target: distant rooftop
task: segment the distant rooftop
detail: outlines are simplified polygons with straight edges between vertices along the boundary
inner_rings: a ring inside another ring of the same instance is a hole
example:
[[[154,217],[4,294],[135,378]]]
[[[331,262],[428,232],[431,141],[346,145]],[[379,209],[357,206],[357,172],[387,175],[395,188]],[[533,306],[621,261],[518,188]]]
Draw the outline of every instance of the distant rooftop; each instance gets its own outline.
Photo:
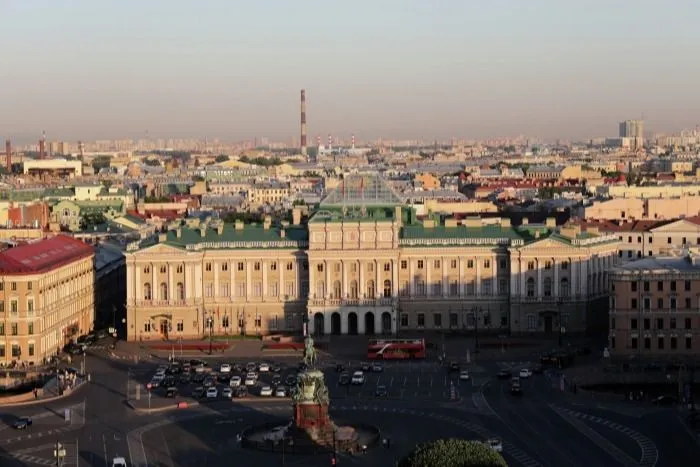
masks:
[[[92,247],[80,241],[64,235],[59,235],[54,237],[12,248],[0,253],[0,273],[7,274],[33,274],[47,271],[92,255],[93,251]]]

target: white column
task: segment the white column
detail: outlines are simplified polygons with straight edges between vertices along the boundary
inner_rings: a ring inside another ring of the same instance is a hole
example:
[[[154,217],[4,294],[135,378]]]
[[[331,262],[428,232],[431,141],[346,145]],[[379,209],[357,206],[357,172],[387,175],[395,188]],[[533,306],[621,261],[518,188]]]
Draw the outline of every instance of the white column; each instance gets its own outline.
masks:
[[[398,320],[400,319],[400,316],[397,310],[396,312],[392,314],[391,328],[392,334],[395,334],[397,331]]]
[[[359,298],[366,298],[366,292],[367,290],[365,282],[365,269],[366,265],[363,261],[359,261],[359,287],[358,294]],[[346,332],[347,330],[347,316],[345,316],[346,324]]]
[[[341,316],[341,334],[346,335],[348,334],[348,313],[346,312],[342,311],[340,312]]]
[[[167,267],[168,269],[168,300],[171,304],[175,300],[176,288],[174,282],[174,273],[173,266],[169,263]]]
[[[358,331],[358,335],[364,335],[365,333],[365,318],[364,313],[359,312],[357,313]]]
[[[584,258],[580,260],[581,272],[581,294],[585,295],[588,294],[588,267],[587,260]]]
[[[262,274],[262,293],[263,301],[268,294],[268,271],[270,263],[267,261],[263,261],[261,262]]]
[[[446,260],[443,256],[441,259],[442,272],[441,273],[442,277],[441,282],[442,288],[442,296],[445,297],[448,295],[448,282],[447,273]]]
[[[399,266],[399,260],[392,260],[391,264],[392,270],[392,297],[394,298],[398,297],[399,286],[398,282],[399,282],[398,274]]]
[[[374,299],[375,298],[382,295],[380,291],[383,291],[383,283],[381,283],[381,269],[383,266],[381,260],[377,260],[376,265],[376,272],[375,295]]]
[[[307,330],[308,335],[313,335],[315,332],[315,313],[310,313],[308,317]]]
[[[459,257],[458,262],[458,284],[459,282],[458,289],[458,295],[461,297],[467,294],[465,289],[466,285],[464,283],[464,277],[463,266],[464,266],[462,257]]]
[[[411,297],[415,297],[416,293],[416,285],[414,260],[413,259],[409,259],[409,293]]]
[[[247,260],[245,264],[246,270],[246,301],[250,300],[252,288],[252,269],[253,265],[252,262]]]
[[[381,322],[381,316],[383,312],[383,309],[378,309],[381,311],[375,311],[374,314],[374,324],[375,334],[380,334],[382,333]]]
[[[576,295],[577,285],[577,273],[576,269],[577,265],[573,258],[568,258],[570,274],[570,295]]]
[[[229,296],[230,296],[229,300],[233,302],[233,297],[235,296],[236,290],[235,292],[236,287],[235,280],[235,272],[237,268],[237,264],[232,262],[229,265]]]
[[[476,259],[475,257],[476,273],[475,294],[476,296],[480,296],[482,295],[481,272],[481,263],[483,259],[484,258],[478,257]]]
[[[284,272],[286,269],[286,264],[283,265],[280,260],[277,262],[278,272],[278,301],[282,301],[286,293],[286,289],[284,281]]]
[[[309,259],[308,261],[309,267],[309,297],[314,298],[323,298],[321,297],[317,297],[316,294],[317,293],[316,286],[315,272],[317,267],[317,263],[312,263]],[[297,276],[297,283],[300,283],[301,279],[302,262],[296,264],[298,273]]]
[[[141,278],[142,267],[137,265],[134,263],[128,263],[127,270],[127,303],[137,300],[143,300],[143,288]],[[41,297],[38,305],[43,308],[45,306],[43,300],[43,293],[39,296]]]
[[[519,261],[519,266],[520,276],[519,283],[520,281],[519,295],[524,298],[527,294],[526,285],[525,273],[528,269],[527,261],[521,258]]]
[[[324,316],[324,334],[329,335],[332,333],[332,322],[331,318],[333,311],[325,311],[323,312]]]
[[[202,262],[198,262],[193,265],[193,271],[194,298],[201,299],[203,296],[203,286],[202,279],[203,275],[202,270],[203,266]]]
[[[152,263],[151,265],[152,281],[152,285],[151,292],[152,300],[160,300],[160,286],[157,279],[157,275],[156,270],[158,266]]]
[[[554,273],[553,286],[553,296],[555,297],[559,297],[559,273],[560,261],[554,259],[553,264]]]
[[[214,297],[218,297],[220,295],[219,274],[219,269],[221,265],[215,262],[213,262],[212,266],[214,269],[214,294],[213,292]]]
[[[432,266],[433,265],[429,262],[432,261],[427,258],[423,261],[425,261],[426,275],[426,296],[429,297],[432,295],[431,271]]]
[[[540,298],[543,296],[542,279],[542,265],[540,260],[539,259],[536,261],[537,273],[537,280],[536,289],[537,297]]]
[[[341,263],[342,285],[342,293],[341,295],[343,298],[347,296],[349,297],[348,280],[348,270],[347,265],[348,267],[347,261],[342,260]]]
[[[499,260],[498,256],[494,255],[491,260],[492,272],[492,281],[491,294],[494,296],[498,296],[499,292],[499,282],[498,278]]]
[[[329,297],[330,296],[332,292],[331,275],[330,268],[331,270],[331,265],[329,261],[325,261],[325,267],[324,265],[326,275],[325,284],[324,299]]]

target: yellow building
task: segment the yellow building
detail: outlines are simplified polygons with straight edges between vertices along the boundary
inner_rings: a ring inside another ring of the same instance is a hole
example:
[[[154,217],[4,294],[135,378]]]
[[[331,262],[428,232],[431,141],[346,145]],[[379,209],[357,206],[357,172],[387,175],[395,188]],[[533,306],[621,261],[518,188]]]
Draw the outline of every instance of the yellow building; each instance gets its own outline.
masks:
[[[488,332],[543,333],[582,332],[607,319],[606,309],[590,306],[600,298],[606,304],[604,272],[616,259],[618,237],[571,227],[558,228],[552,223],[514,228],[507,219],[417,219],[413,210],[403,205],[399,196],[377,175],[350,175],[323,200],[306,225],[301,225],[301,211],[294,210],[291,224],[272,225],[269,220],[262,225],[224,224],[217,220],[180,227],[148,242],[130,245],[127,252],[127,312],[129,339],[159,339],[165,336],[202,337],[211,319],[214,334],[260,334],[283,330],[300,332],[304,320],[313,334],[355,334],[396,333],[400,330],[484,330]]]
[[[94,315],[94,253],[93,248],[71,237],[61,235],[14,248],[0,253],[0,363],[8,364],[14,361],[40,363],[51,356],[74,338],[92,330]]]

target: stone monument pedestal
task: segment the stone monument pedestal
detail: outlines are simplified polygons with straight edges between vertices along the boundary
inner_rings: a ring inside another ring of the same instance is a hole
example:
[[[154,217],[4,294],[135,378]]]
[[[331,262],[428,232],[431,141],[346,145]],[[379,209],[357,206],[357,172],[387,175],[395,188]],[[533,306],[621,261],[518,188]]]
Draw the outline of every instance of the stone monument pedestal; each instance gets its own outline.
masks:
[[[297,403],[294,407],[294,425],[299,429],[305,430],[312,429],[323,429],[327,427],[332,428],[333,424],[330,419],[328,413],[328,405],[326,404],[308,402],[310,403]]]

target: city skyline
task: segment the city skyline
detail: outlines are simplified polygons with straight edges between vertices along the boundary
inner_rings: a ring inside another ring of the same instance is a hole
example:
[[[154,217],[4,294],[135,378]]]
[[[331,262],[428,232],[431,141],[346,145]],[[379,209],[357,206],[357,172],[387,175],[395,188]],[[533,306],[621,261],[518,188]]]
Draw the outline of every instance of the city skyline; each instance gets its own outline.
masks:
[[[693,37],[700,38],[691,21],[700,6],[682,1],[661,9],[652,1],[636,1],[634,10],[599,0],[572,6],[544,0],[523,4],[507,0],[490,5],[445,1],[438,6],[386,0],[379,5],[361,0],[345,6],[305,0],[292,4],[270,1],[242,4],[212,1],[195,9],[185,1],[121,2],[115,5],[76,1],[71,9],[40,1],[3,3],[2,8],[6,21],[0,39],[14,45],[4,57],[1,75],[5,85],[0,91],[0,136],[22,143],[36,141],[46,129],[48,139],[77,140],[153,137],[218,138],[224,141],[252,140],[264,136],[276,141],[299,140],[299,89],[306,89],[309,145],[329,134],[366,141],[377,139],[482,139],[524,134],[551,140],[615,136],[617,122],[644,117],[648,134],[696,127],[700,98],[692,90],[700,70],[685,61],[692,56]],[[683,73],[659,74],[659,70],[683,69]]]

